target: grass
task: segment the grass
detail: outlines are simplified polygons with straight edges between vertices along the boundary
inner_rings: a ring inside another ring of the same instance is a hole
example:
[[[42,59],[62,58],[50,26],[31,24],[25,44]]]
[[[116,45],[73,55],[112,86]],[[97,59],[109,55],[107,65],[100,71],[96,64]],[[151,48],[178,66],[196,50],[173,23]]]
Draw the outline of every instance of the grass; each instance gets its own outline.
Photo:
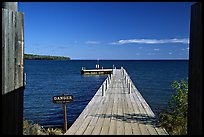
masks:
[[[31,124],[28,120],[24,120],[23,123],[23,135],[63,135],[64,133],[64,131],[62,129],[58,128],[48,128],[46,129],[41,126],[38,124]]]

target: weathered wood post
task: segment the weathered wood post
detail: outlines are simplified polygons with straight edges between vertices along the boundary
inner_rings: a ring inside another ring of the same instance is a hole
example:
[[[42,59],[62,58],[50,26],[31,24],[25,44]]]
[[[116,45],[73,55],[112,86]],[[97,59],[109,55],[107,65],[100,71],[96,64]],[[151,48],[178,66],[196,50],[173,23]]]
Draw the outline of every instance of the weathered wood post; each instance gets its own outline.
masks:
[[[131,82],[129,80],[129,94],[131,94]]]
[[[127,77],[127,87],[129,90],[129,79]]]
[[[127,84],[127,75],[125,75],[125,84]]]
[[[109,86],[111,83],[111,78],[109,73],[108,78]]]
[[[106,81],[106,91],[108,89],[109,83],[107,78]]]
[[[103,82],[102,87],[102,96],[105,96],[105,84]]]
[[[3,2],[2,5],[2,111],[1,109],[2,115],[2,133],[8,135],[22,135],[23,133],[23,103],[24,85],[24,49],[24,14],[20,12],[16,11],[18,10],[18,3],[16,2]]]
[[[67,129],[67,120],[66,107],[66,103],[62,103],[63,112],[64,126],[64,130],[66,133]]]
[[[124,72],[123,67],[121,67],[122,74],[124,77]]]
[[[202,103],[202,75],[202,27],[202,2],[198,2],[200,3],[195,3],[191,8],[191,14],[190,33],[190,40],[189,59],[189,77],[188,84],[189,82],[188,101],[188,125],[188,131],[187,131],[189,135],[202,135]]]

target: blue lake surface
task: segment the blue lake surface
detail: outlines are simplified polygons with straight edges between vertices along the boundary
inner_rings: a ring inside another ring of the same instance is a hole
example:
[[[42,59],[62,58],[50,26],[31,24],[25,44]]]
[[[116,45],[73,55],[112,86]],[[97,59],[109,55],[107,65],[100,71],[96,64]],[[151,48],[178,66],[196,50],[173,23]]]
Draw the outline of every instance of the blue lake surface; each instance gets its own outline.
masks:
[[[69,126],[73,123],[83,110],[95,94],[98,89],[104,80],[106,79],[107,75],[99,75],[101,76],[93,75],[81,75],[80,72],[82,67],[89,69],[95,68],[97,61],[95,60],[71,60],[67,61],[59,60],[25,60],[26,85],[24,92],[24,118],[30,120],[34,123],[37,123],[45,127],[59,127],[63,126],[63,121],[62,104],[54,104],[52,100],[53,96],[65,94],[72,95],[74,96],[74,103],[67,103],[67,117]],[[171,87],[172,82],[175,80],[188,80],[188,60],[172,61],[148,61],[126,60],[100,60],[99,62],[101,67],[106,68],[112,68],[114,64],[114,66],[118,68],[122,66],[124,67],[131,78],[135,85],[152,109],[156,115],[163,109],[167,107],[168,101],[173,93],[175,92]]]

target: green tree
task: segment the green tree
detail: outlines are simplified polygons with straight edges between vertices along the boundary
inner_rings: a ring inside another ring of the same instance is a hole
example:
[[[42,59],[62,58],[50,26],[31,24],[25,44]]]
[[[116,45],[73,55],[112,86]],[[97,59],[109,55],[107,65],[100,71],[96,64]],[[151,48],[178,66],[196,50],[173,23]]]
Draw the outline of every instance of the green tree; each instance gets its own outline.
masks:
[[[160,113],[159,118],[162,128],[163,127],[170,133],[168,134],[177,135],[186,135],[187,133],[187,121],[188,103],[188,83],[183,80],[182,80],[179,82],[175,81],[172,83],[172,87],[176,92],[171,98],[169,102],[168,103],[168,109]]]

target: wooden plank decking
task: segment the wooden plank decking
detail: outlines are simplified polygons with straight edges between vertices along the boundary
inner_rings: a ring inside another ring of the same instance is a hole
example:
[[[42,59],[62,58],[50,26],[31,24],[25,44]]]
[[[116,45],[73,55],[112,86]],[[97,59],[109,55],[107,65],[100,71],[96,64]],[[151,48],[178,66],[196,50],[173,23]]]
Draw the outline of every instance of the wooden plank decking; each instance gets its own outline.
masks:
[[[124,68],[119,69],[114,69],[113,74],[104,81],[102,85],[96,93],[95,95],[80,115],[73,124],[67,131],[64,135],[166,135],[168,134],[165,129],[156,126],[155,121],[155,116],[151,109],[144,99],[138,91],[127,74]],[[102,94],[104,88],[105,90],[105,94]],[[130,85],[131,87],[131,92],[130,89]]]
[[[84,71],[82,68],[81,73],[82,74],[94,74],[92,75],[98,74],[96,75],[101,74],[111,74],[113,69],[92,69],[88,70],[84,69]]]

